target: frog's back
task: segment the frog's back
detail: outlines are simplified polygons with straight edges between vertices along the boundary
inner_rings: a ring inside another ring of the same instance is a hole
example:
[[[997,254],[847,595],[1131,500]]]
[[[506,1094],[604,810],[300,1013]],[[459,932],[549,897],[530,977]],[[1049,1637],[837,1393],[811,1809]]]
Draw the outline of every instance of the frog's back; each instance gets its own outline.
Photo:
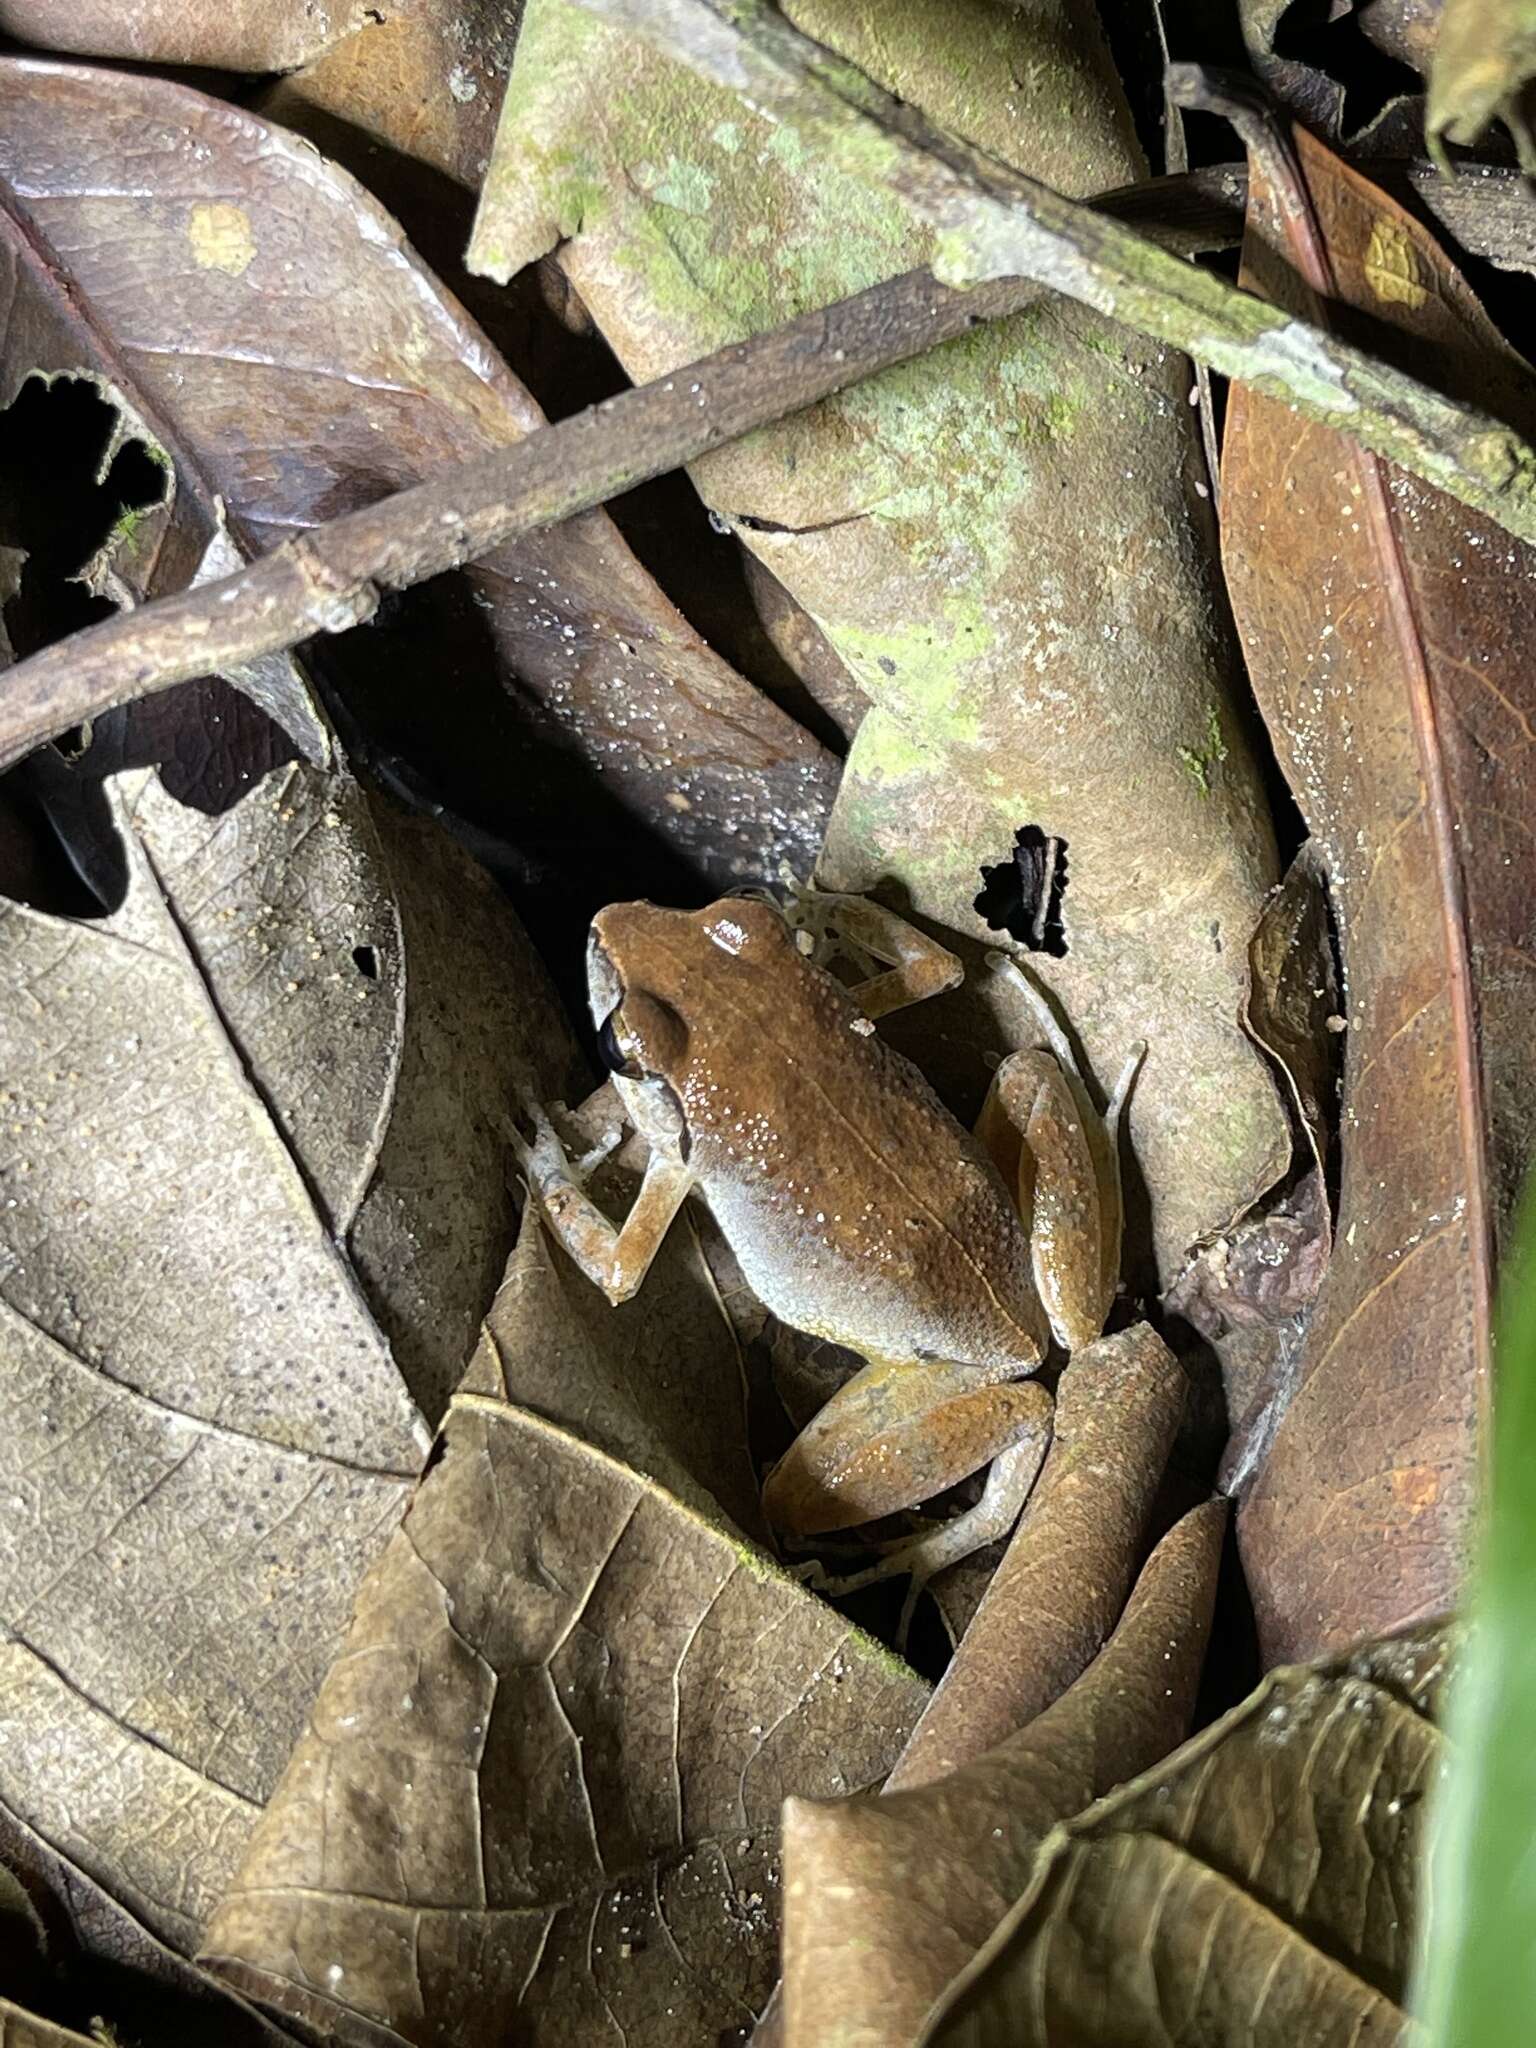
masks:
[[[1027,1240],[1000,1177],[978,1144],[945,1109],[915,1066],[885,1043],[835,979],[803,958],[781,917],[767,903],[729,899],[686,918],[692,929],[666,950],[674,986],[655,990],[687,1021],[687,1052],[674,1077],[691,1136],[690,1162],[753,1290],[783,1320],[872,1354],[953,1357],[997,1373],[1018,1371],[1043,1352],[1044,1323],[1031,1276]]]

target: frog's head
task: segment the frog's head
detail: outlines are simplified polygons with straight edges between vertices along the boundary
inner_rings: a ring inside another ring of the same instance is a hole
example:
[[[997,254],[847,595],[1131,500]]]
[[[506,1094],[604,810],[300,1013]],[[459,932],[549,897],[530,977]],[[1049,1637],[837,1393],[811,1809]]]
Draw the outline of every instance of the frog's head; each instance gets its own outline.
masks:
[[[784,922],[769,902],[729,896],[700,911],[673,910],[642,901],[610,905],[593,919],[588,948],[589,1001],[605,1064],[617,1076],[630,1081],[659,1077],[679,1088],[696,1019],[719,992],[722,981],[752,974],[770,952],[791,944]]]

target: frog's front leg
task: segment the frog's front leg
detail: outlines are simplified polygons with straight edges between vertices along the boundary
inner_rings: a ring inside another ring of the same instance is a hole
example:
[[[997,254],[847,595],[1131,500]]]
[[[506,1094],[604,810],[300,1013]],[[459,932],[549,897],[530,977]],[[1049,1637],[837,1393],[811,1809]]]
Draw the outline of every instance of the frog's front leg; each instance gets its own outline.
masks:
[[[529,1141],[513,1128],[508,1135],[516,1158],[553,1234],[581,1268],[615,1306],[630,1299],[639,1288],[695,1178],[685,1165],[656,1148],[649,1156],[640,1189],[622,1226],[617,1228],[579,1185],[580,1177],[545,1111],[532,1105],[526,1112],[536,1135]]]

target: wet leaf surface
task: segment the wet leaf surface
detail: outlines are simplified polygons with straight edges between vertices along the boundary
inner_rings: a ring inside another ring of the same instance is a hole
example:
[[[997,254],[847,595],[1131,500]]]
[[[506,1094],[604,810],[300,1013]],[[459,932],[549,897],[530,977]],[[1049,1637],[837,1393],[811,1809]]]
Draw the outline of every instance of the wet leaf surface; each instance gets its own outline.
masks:
[[[1114,1634],[1098,1657],[1056,1703],[998,1747],[953,1771],[875,1800],[820,1805],[795,1797],[785,1810],[785,1968],[782,2039],[792,2048],[840,2042],[914,2043],[931,2004],[996,1927],[1027,1880],[1039,1843],[1051,1827],[1167,1751],[1186,1731],[1205,1645],[1227,1507],[1210,1501],[1178,1522],[1150,1557]]]
[[[428,827],[369,806],[347,781],[290,766],[220,819],[178,806],[145,774],[122,778],[115,795],[130,879],[119,911],[79,923],[9,905],[0,919],[0,1070],[5,1076],[0,1246],[7,1521],[0,1554],[6,1798],[49,1841],[175,1945],[186,1946],[230,1873],[344,1628],[353,1590],[399,1512],[427,1439],[416,1402],[436,1411],[490,1288],[511,1215],[492,1109],[518,1090],[559,1088],[568,1054],[538,967],[490,885]]]
[[[854,1791],[884,1776],[922,1705],[925,1685],[731,1531],[698,1479],[700,1429],[739,1430],[739,1400],[724,1375],[696,1392],[695,1455],[669,1456],[678,1492],[516,1398],[543,1382],[584,1403],[574,1358],[593,1384],[625,1377],[645,1299],[589,1319],[574,1279],[557,1271],[530,1224],[411,1510],[361,1590],[352,1629],[239,1875],[208,1929],[206,1953],[233,1982],[344,2038],[362,2024],[411,2042],[590,2041],[616,2029],[634,2045],[710,2039],[750,2022],[775,1975],[780,1799]]]
[[[1536,1066],[1527,1025],[1535,986],[1527,917],[1534,691],[1528,650],[1536,604],[1536,557],[1506,536],[1342,442],[1234,388],[1225,455],[1225,555],[1235,611],[1275,747],[1329,868],[1347,992],[1341,1183],[1335,1253],[1313,1314],[1289,1407],[1282,1387],[1263,1426],[1274,1442],[1240,1520],[1243,1554],[1268,1655],[1285,1658],[1378,1634],[1449,1607],[1458,1593],[1465,1522],[1475,1496],[1480,1416],[1486,1390],[1491,1247],[1529,1156],[1536,1122]],[[1340,302],[1372,317],[1377,337],[1432,363],[1446,385],[1520,409],[1523,375],[1438,247],[1408,215],[1300,132],[1297,146]],[[1257,177],[1247,262],[1253,285],[1290,304],[1307,300]]]
[[[1020,1900],[921,2035],[934,2048],[1086,2048],[1109,2039],[1130,2048],[1195,2038],[1285,2048],[1301,2040],[1326,2048],[1394,2043],[1408,2036],[1400,2005],[1411,1945],[1426,1797],[1439,1773],[1443,1746],[1431,1719],[1448,1652],[1441,1632],[1366,1648],[1345,1663],[1275,1670],[1252,1697],[1145,1775],[1052,1834]]]
[[[1033,824],[1068,841],[1067,958],[1035,960],[1101,1079],[1111,1080],[1137,1036],[1151,1046],[1130,1119],[1165,1278],[1197,1235],[1224,1222],[1281,1172],[1287,1149],[1270,1079],[1235,1025],[1244,943],[1274,872],[1270,828],[1242,730],[1228,703],[1231,657],[1214,588],[1185,365],[1076,310],[1042,302],[694,466],[700,493],[813,617],[874,707],[854,743],[821,876],[834,887],[876,886],[951,931],[993,939],[972,908],[983,863],[1007,860],[1017,828]],[[561,242],[561,259],[631,376],[655,377],[709,348],[920,263],[930,242],[897,203],[800,161],[791,137],[565,0],[533,0],[525,20],[470,260],[503,277]],[[979,3],[946,10],[942,44],[924,6],[883,9],[878,31],[856,11],[805,4],[793,16],[934,117],[1071,192],[1108,187],[1140,171],[1121,101],[1088,15],[1070,14],[1044,39],[1027,19]],[[911,1020],[927,1051],[946,1029],[964,1044],[957,1090],[981,1098],[981,1046],[1006,1043],[982,1000]]]
[[[0,73],[5,136],[0,161],[35,230],[224,499],[234,535],[250,551],[533,429],[543,418],[526,391],[404,244],[397,227],[345,174],[326,167],[304,143],[240,111],[155,79],[11,60]],[[774,874],[781,859],[808,868],[831,800],[836,766],[825,751],[718,660],[665,601],[601,514],[587,515],[394,602],[378,622],[325,649],[326,673],[342,696],[355,753],[406,790],[433,788],[445,759],[462,784],[456,808],[475,826],[517,827],[517,882],[543,918],[560,902],[570,917],[609,899],[621,865],[629,892],[686,900]]]

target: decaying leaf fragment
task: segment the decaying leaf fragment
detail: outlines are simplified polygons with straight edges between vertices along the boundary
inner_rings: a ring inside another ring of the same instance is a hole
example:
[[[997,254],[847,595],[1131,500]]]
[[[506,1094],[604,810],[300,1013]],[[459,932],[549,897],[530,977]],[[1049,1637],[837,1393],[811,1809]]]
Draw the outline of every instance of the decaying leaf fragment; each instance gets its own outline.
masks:
[[[217,819],[179,805],[142,772],[110,785],[128,867],[127,896],[111,916],[81,923],[0,905],[0,1461],[8,1510],[0,1535],[1,1789],[18,1814],[172,1944],[187,1947],[231,1872],[344,1628],[353,1590],[397,1517],[428,1438],[401,1367],[426,1407],[442,1402],[444,1352],[480,1314],[511,1213],[495,1119],[500,1100],[563,1085],[564,1041],[538,966],[501,899],[437,833],[370,808],[354,784],[290,765]]]
[[[98,394],[102,436],[93,479],[79,478],[81,541],[68,571],[95,595],[127,606],[229,573],[241,560],[197,443],[182,440],[175,404],[164,408],[115,332],[39,239],[23,190],[0,178],[0,269],[6,314],[0,332],[0,444],[10,441],[28,405],[45,439],[46,392],[57,382]],[[15,495],[0,514],[0,555],[10,566],[0,591],[21,632],[0,632],[0,652],[8,659],[36,651],[40,639],[25,629],[36,620],[48,593],[28,590],[29,577],[44,565],[30,562],[38,468],[44,464],[57,481],[61,457],[51,448],[11,453]],[[293,658],[274,654],[230,678],[285,729],[306,757],[320,766],[330,759],[329,727]],[[136,453],[142,488],[98,534],[101,511],[83,501],[105,496]]]
[[[412,1507],[359,1594],[351,1633],[204,1945],[209,1960],[232,1981],[314,2026],[378,2026],[411,2043],[586,2042],[620,2034],[636,2048],[708,2039],[750,2023],[775,1975],[779,1804],[786,1795],[856,1792],[886,1773],[926,1696],[923,1683],[732,1531],[674,1451],[679,1492],[512,1397],[549,1349],[620,1377],[646,1297],[583,1325],[575,1274],[553,1267],[532,1219]],[[715,1412],[739,1421],[739,1400],[722,1380]]]
[[[1429,72],[1426,140],[1441,169],[1451,175],[1445,142],[1474,145],[1492,121],[1500,120],[1514,140],[1526,176],[1536,176],[1536,135],[1533,131],[1532,85],[1536,85],[1536,4],[1531,0],[1445,0]]]
[[[1100,1655],[1054,1705],[1002,1744],[956,1770],[878,1799],[818,1804],[797,1796],[786,1806],[783,2039],[789,2048],[869,2041],[896,2048],[915,2042],[931,2004],[996,1927],[1028,1877],[1042,1836],[1093,1798],[1160,1759],[1186,1732],[1205,1649],[1227,1507],[1211,1500],[1178,1522],[1149,1557],[1117,1628]]]
[[[1269,1077],[1236,1026],[1243,941],[1273,876],[1274,853],[1258,779],[1226,700],[1230,656],[1212,580],[1185,366],[1059,298],[994,323],[694,466],[704,499],[809,612],[875,707],[854,742],[821,875],[833,887],[891,886],[915,911],[973,939],[996,940],[973,910],[984,864],[1007,860],[1018,827],[1032,825],[1069,842],[1068,955],[1038,962],[1098,1073],[1115,1074],[1136,1037],[1150,1045],[1130,1116],[1164,1270],[1279,1175],[1287,1149]],[[470,260],[502,277],[560,244],[562,263],[633,377],[662,376],[705,351],[924,263],[934,238],[890,193],[827,170],[797,135],[567,0],[533,0],[526,12]],[[793,21],[945,125],[1070,192],[1099,190],[1141,175],[1126,113],[1091,8],[1066,0],[1024,11],[973,1],[936,11],[917,0],[872,12],[843,0],[796,0]],[[979,981],[967,1085],[981,1096],[980,1042],[1000,1043],[993,991]]]
[[[1247,1701],[1141,1778],[1057,1829],[1044,1845],[1024,1894],[920,2035],[926,2048],[1160,2048],[1170,2040],[1246,2041],[1254,2048],[1382,2048],[1410,2037],[1401,2002],[1414,1934],[1426,1800],[1441,1770],[1442,1742],[1432,1720],[1449,1649],[1442,1629],[1374,1645],[1339,1663],[1275,1670]]]
[[[1492,1247],[1531,1156],[1536,1125],[1536,1047],[1528,1027],[1536,990],[1529,917],[1530,840],[1536,809],[1536,554],[1475,515],[1286,410],[1234,386],[1225,447],[1224,560],[1260,706],[1331,878],[1342,953],[1346,1024],[1340,1204],[1334,1253],[1311,1319],[1294,1398],[1262,1427],[1275,1437],[1238,1527],[1268,1655],[1285,1658],[1388,1632],[1454,1604],[1477,1473],[1479,1421],[1487,1384]],[[1254,166],[1246,277],[1257,290],[1316,316],[1318,290],[1372,317],[1384,347],[1395,337],[1449,389],[1520,418],[1530,386],[1455,270],[1420,224],[1300,130],[1294,135],[1310,217]]]

